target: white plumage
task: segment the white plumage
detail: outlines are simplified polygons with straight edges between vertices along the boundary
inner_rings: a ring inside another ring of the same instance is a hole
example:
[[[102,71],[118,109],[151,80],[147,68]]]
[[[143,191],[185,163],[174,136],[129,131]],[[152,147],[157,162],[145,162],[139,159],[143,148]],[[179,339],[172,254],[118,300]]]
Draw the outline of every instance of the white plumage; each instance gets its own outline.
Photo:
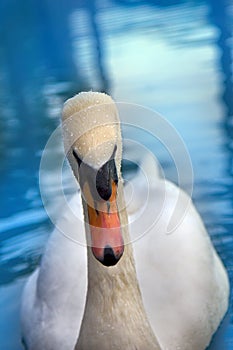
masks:
[[[223,266],[213,247],[200,217],[191,203],[184,219],[172,234],[167,234],[167,221],[173,212],[178,196],[181,194],[180,205],[187,200],[187,195],[173,184],[159,177],[157,166],[152,157],[145,160],[142,166],[150,176],[150,196],[145,210],[140,213],[147,184],[141,172],[137,173],[131,183],[133,190],[133,198],[128,204],[127,209],[129,216],[129,232],[133,237],[136,230],[143,233],[154,215],[160,211],[161,201],[164,195],[164,185],[166,195],[160,217],[147,233],[133,243],[133,247],[138,280],[146,312],[154,333],[160,345],[162,350],[204,350],[209,343],[212,336],[226,312],[228,304],[229,286],[227,275]],[[77,341],[84,311],[87,289],[87,257],[86,248],[74,242],[55,229],[49,240],[40,266],[29,279],[24,290],[21,313],[23,336],[28,349],[39,350],[73,350]],[[85,235],[84,224],[74,218],[71,220],[68,212],[62,214],[59,220],[59,226],[69,236],[74,238]],[[76,193],[70,203],[73,211],[82,215],[82,206],[80,193]],[[126,186],[125,191],[126,202],[131,195],[130,188]],[[101,315],[97,313],[96,318],[97,323]],[[113,349],[122,349],[119,339],[119,347]]]

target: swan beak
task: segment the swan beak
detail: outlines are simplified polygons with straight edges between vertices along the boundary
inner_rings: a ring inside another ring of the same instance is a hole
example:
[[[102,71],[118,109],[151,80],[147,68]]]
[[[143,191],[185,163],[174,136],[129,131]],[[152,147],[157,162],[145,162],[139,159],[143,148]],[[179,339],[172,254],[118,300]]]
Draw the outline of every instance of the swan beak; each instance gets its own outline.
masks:
[[[111,187],[111,195],[108,200],[100,200],[94,203],[94,205],[90,205],[90,200],[87,205],[88,212],[89,222],[91,238],[91,245],[93,254],[97,260],[101,262],[104,266],[112,266],[117,264],[121,257],[123,253],[124,249],[124,244],[122,236],[120,220],[118,211],[116,198],[117,196],[117,184],[112,180]]]

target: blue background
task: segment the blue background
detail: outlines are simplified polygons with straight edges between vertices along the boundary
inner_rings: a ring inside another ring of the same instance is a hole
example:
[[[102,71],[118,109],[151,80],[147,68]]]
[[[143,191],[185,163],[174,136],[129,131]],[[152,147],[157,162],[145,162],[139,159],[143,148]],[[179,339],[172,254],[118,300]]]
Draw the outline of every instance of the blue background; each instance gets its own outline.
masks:
[[[137,103],[158,111],[172,123],[184,139],[191,156],[195,177],[193,199],[204,220],[213,242],[225,265],[232,283],[233,275],[233,107],[232,56],[233,40],[232,36],[233,4],[226,0],[182,0],[143,1],[105,0],[87,1],[62,0],[57,1],[41,0],[0,0],[0,7],[0,213],[0,347],[4,350],[21,350],[20,337],[19,308],[22,289],[26,279],[38,264],[52,226],[43,208],[40,197],[38,179],[40,158],[48,137],[59,123],[60,113],[64,100],[80,91],[93,89],[110,93],[116,100]],[[232,305],[230,303],[228,315],[209,349],[222,350],[233,349]],[[168,178],[175,181],[174,166],[162,152],[159,159]],[[47,174],[50,180],[49,195],[54,205],[60,200],[56,196],[57,190],[51,179],[57,174],[52,165]],[[72,192],[68,172],[64,182],[65,190]],[[63,150],[61,145],[54,149],[54,157],[59,156]],[[131,170],[126,163],[125,174]],[[151,146],[156,155],[156,149]]]

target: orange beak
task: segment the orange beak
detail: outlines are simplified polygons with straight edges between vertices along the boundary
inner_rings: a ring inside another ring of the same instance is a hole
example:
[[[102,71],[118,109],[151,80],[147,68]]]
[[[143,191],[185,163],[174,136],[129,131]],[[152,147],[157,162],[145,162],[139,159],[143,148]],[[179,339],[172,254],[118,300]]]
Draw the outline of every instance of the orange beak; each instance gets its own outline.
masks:
[[[91,245],[93,254],[100,262],[106,266],[112,266],[116,264],[122,256],[124,249],[124,244],[121,231],[121,226],[117,204],[117,184],[112,180],[111,188],[112,190],[110,198],[107,201],[103,200],[97,201],[93,207],[87,204],[89,221],[91,238]]]

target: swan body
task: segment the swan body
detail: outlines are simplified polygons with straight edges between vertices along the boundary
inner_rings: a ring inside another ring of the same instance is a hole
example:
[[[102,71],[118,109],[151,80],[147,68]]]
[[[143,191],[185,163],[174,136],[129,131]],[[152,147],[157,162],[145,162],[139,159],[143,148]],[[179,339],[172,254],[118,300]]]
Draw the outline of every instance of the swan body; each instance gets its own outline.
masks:
[[[21,313],[23,338],[28,349],[39,350],[104,349],[176,350],[204,350],[208,345],[214,332],[218,327],[228,307],[229,287],[227,274],[212,244],[199,215],[191,202],[184,218],[172,234],[167,234],[167,219],[174,211],[178,196],[181,204],[187,200],[187,194],[170,182],[160,178],[157,166],[153,158],[147,158],[142,165],[148,169],[150,188],[150,197],[148,205],[140,220],[136,220],[138,232],[144,232],[146,223],[159,211],[160,201],[155,199],[162,197],[165,189],[166,194],[162,212],[155,224],[142,237],[131,244],[126,245],[123,255],[115,266],[107,267],[95,259],[90,249],[76,243],[67,237],[85,236],[85,225],[74,217],[70,217],[69,212],[64,212],[59,220],[59,229],[55,228],[49,239],[40,266],[28,280],[23,294]],[[127,205],[129,234],[133,235],[135,219],[140,211],[146,185],[140,170],[130,184],[134,189],[133,198]],[[76,193],[69,204],[73,211],[82,215],[83,207],[80,193]],[[129,185],[124,187],[124,194],[126,201],[132,195]],[[135,260],[138,284],[133,275]],[[131,256],[131,246],[133,247],[134,260]],[[66,237],[61,231],[66,232]]]

